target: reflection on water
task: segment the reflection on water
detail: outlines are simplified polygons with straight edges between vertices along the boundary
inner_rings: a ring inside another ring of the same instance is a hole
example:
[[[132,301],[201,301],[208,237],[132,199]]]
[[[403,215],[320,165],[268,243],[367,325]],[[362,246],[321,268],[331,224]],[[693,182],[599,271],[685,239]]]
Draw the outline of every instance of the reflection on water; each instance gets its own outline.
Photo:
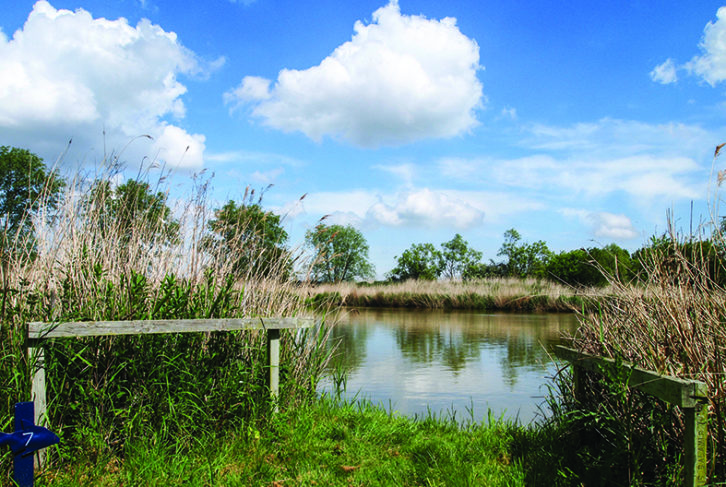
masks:
[[[574,331],[577,323],[573,314],[488,314],[477,312],[362,309],[345,313],[333,331],[333,340],[339,342],[338,352],[330,367],[348,369],[346,397],[366,398],[406,415],[424,415],[428,412],[449,414],[455,410],[457,418],[468,419],[472,408],[476,421],[486,416],[488,407],[498,417],[518,418],[525,423],[534,418],[546,392],[544,385],[555,370],[547,351],[560,342],[561,333]],[[331,382],[322,383],[322,390],[331,391]]]

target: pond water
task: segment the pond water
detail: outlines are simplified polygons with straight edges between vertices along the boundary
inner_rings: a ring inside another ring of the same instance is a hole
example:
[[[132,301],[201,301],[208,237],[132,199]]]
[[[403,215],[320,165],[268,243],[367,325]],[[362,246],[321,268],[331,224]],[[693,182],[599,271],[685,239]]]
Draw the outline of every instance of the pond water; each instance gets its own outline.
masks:
[[[333,341],[340,343],[330,370],[347,370],[347,381],[343,397],[366,399],[404,415],[424,417],[429,411],[438,415],[453,415],[459,420],[473,419],[479,421],[491,411],[494,415],[527,423],[538,415],[547,393],[546,385],[556,370],[547,351],[561,342],[562,332],[574,332],[578,322],[573,314],[488,314],[483,312],[388,309],[362,309],[344,311],[332,333]],[[335,389],[334,380],[329,378],[321,384],[321,390],[332,393]]]

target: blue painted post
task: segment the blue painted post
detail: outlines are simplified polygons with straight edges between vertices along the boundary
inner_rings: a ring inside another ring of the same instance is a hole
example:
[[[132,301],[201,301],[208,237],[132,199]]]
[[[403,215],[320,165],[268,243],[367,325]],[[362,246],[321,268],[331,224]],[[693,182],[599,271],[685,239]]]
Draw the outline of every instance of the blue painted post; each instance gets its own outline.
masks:
[[[52,445],[59,443],[59,439],[57,435],[45,428],[34,423],[34,402],[22,402],[15,405],[15,431],[11,433],[0,433],[0,446],[9,445],[14,456],[14,480],[19,487],[33,487],[34,481],[34,454],[38,451]]]
[[[14,479],[19,487],[33,487],[34,483],[34,454],[26,455],[19,453],[14,455]],[[15,431],[18,432],[26,429],[26,425],[30,424],[34,424],[34,402],[21,402],[15,404]]]

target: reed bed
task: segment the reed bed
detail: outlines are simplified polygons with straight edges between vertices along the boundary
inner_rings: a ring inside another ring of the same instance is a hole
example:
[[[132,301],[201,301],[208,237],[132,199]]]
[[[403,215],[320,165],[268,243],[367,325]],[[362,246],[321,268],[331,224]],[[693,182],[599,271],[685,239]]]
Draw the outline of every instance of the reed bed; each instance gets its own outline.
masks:
[[[612,279],[610,300],[604,301],[598,311],[581,316],[581,326],[574,338],[574,346],[584,352],[625,360],[644,368],[679,378],[700,380],[708,385],[709,430],[708,443],[709,460],[708,473],[712,481],[726,481],[726,346],[726,289],[712,278],[711,266],[702,253],[682,250],[700,248],[699,243],[691,241],[684,248],[684,242],[671,231],[670,246],[652,249],[643,263],[647,275],[646,284],[637,285]],[[631,435],[658,439],[649,453],[668,452],[651,467],[666,472],[682,453],[683,423],[680,411],[628,391],[620,391],[619,401],[603,395],[603,388],[595,388],[594,400],[601,407],[609,403],[608,416],[617,422],[631,425]],[[665,428],[654,430],[660,421]],[[632,444],[628,446],[632,450],[638,447]]]
[[[306,291],[319,304],[331,302],[338,305],[357,307],[401,307],[431,309],[470,309],[530,312],[568,312],[587,306],[608,293],[608,289],[574,288],[549,281],[530,278],[492,278],[483,280],[463,281],[410,281],[377,285],[362,285],[351,283],[322,284]]]
[[[708,386],[708,477],[711,484],[726,482],[726,309],[726,240],[724,219],[720,214],[720,186],[724,180],[724,171],[715,171],[723,143],[715,149],[709,194],[711,217],[696,235],[681,236],[669,219],[667,232],[661,238],[653,238],[651,247],[641,255],[642,275],[638,283],[626,282],[610,275],[610,298],[602,303],[597,312],[584,313],[581,317],[581,325],[574,339],[574,346],[582,351],[631,362],[640,367],[676,377],[702,381]],[[617,381],[606,384],[591,377],[589,405],[604,413],[605,423],[620,426],[611,429],[610,433],[618,431],[627,441],[616,442],[626,454],[624,460],[630,471],[628,477],[631,484],[642,484],[648,476],[637,469],[647,463],[652,477],[662,484],[679,485],[678,459],[682,456],[683,424],[681,410],[617,386]]]
[[[242,221],[235,237],[220,243],[209,231],[208,221],[214,214],[207,199],[208,181],[195,180],[195,189],[185,201],[176,202],[171,212],[151,214],[151,208],[168,203],[163,178],[145,192],[161,199],[150,206],[141,199],[119,202],[112,189],[113,174],[98,179],[76,178],[68,183],[63,201],[56,208],[41,204],[41,211],[33,216],[35,233],[0,234],[0,265],[0,431],[12,431],[13,403],[29,399],[31,360],[25,355],[25,326],[28,321],[66,321],[210,318],[258,316],[301,316],[309,313],[288,275],[289,261],[296,257],[287,253],[260,273],[253,264],[241,270],[230,256],[243,247],[251,259],[263,258],[268,249],[258,244]],[[264,333],[232,332],[55,340],[46,350],[50,425],[61,437],[61,447],[51,449],[51,461],[90,459],[112,452],[123,457],[124,445],[131,439],[174,444],[180,451],[194,442],[195,434],[226,431],[265,420],[272,409],[265,383],[266,344]],[[282,409],[315,395],[315,385],[328,360],[326,328],[282,333],[281,404]],[[10,484],[11,455],[0,451],[0,484]],[[148,186],[143,174],[137,183]]]

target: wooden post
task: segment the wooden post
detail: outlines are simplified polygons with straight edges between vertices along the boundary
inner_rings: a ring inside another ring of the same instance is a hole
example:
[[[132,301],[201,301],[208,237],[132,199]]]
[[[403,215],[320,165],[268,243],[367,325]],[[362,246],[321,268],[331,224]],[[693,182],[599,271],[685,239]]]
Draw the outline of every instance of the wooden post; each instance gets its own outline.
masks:
[[[273,404],[274,411],[278,412],[279,386],[279,374],[280,352],[280,329],[267,329],[267,336],[268,364],[269,367],[268,378],[268,383]]]
[[[626,386],[638,389],[659,399],[679,407],[684,412],[685,428],[684,436],[685,485],[694,487],[706,485],[707,473],[707,457],[708,409],[706,404],[708,400],[708,389],[705,383],[694,380],[687,380],[668,376],[640,368],[623,361],[618,365],[628,370],[628,375],[624,382]],[[586,369],[602,373],[602,367],[611,367],[618,362],[612,359],[583,353],[567,347],[557,346],[554,351],[558,356],[567,360],[577,369]],[[579,389],[577,383],[575,389]]]
[[[28,358],[31,368],[32,378],[30,399],[34,404],[34,421],[36,425],[46,426],[47,422],[46,376],[44,351],[41,340],[30,340],[28,351]],[[45,450],[42,449],[37,451],[37,462],[36,467],[40,469],[44,466],[46,457]]]
[[[683,408],[685,423],[685,436],[684,440],[685,458],[685,485],[688,487],[696,487],[706,485],[706,460],[708,408],[706,404],[696,404],[695,407]]]

